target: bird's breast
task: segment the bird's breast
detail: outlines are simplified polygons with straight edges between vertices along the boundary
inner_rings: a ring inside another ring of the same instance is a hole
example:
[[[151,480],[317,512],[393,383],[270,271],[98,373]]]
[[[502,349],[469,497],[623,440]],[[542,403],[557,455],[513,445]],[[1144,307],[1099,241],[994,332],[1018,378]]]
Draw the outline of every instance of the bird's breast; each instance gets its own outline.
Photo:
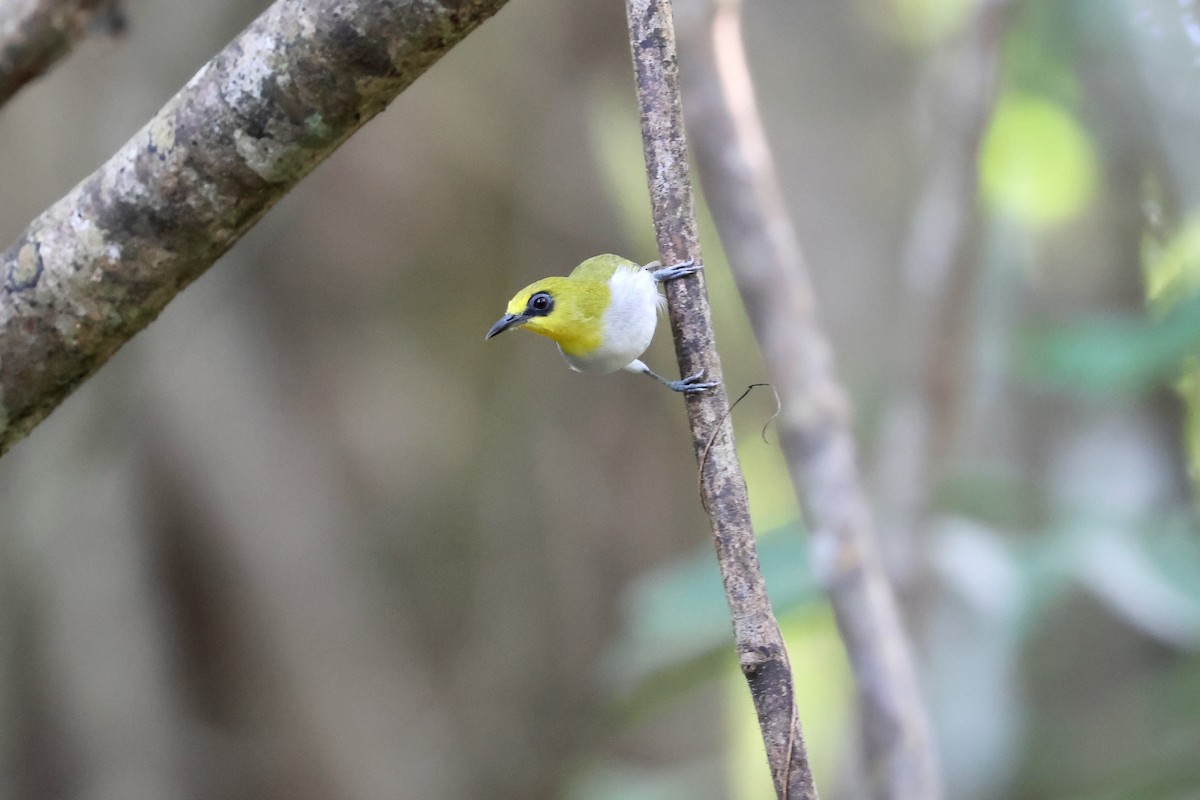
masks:
[[[604,373],[619,370],[642,355],[651,342],[657,324],[658,294],[655,282],[649,272],[638,268],[618,267],[609,282],[610,302],[602,317],[602,335],[598,346],[587,352],[579,352],[559,344],[564,356],[570,365],[578,371]]]

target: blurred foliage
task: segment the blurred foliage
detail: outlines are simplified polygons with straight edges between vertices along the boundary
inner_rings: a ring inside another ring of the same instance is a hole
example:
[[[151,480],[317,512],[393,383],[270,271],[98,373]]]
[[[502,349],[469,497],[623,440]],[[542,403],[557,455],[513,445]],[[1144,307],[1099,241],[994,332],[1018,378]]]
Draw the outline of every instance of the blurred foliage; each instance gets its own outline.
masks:
[[[1158,213],[1152,213],[1142,240],[1142,264],[1146,286],[1147,297],[1153,307],[1161,311],[1195,295],[1200,288],[1200,216],[1195,215],[1184,221],[1176,234],[1163,241],[1158,236],[1164,233]]]
[[[1030,227],[1059,224],[1076,217],[1094,197],[1099,182],[1097,162],[1089,136],[1063,107],[1043,97],[1004,93],[997,102],[991,124],[982,143],[980,156],[981,190],[985,199],[998,213],[1010,215]]]
[[[1168,318],[1184,314],[1200,301],[1200,216],[1195,212],[1182,222],[1177,233],[1171,235],[1165,232],[1159,204],[1153,196],[1147,199],[1147,228],[1142,240],[1142,265],[1146,283],[1146,293],[1151,309]],[[1200,471],[1197,467],[1200,463],[1200,349],[1194,339],[1192,345],[1175,365],[1178,372],[1176,388],[1186,408],[1185,439],[1196,494],[1200,497]],[[1190,320],[1195,324],[1200,324],[1200,317]]]
[[[950,39],[970,21],[975,8],[971,0],[890,0],[887,10],[891,13],[882,16],[878,15],[879,7],[874,4],[863,11],[864,17],[878,24],[884,31],[915,48],[926,48]]]
[[[1172,308],[1160,317],[1152,318],[1143,315],[1097,316],[1031,333],[1027,336],[1025,366],[1030,377],[1060,389],[1070,389],[1103,394],[1118,394],[1146,392],[1178,376],[1185,360],[1195,352],[1200,340],[1200,295]]]
[[[1004,86],[1024,96],[1046,97],[1052,103],[1069,106],[1080,103],[1083,93],[1079,73],[1076,67],[1085,30],[1095,25],[1095,20],[1108,14],[1103,5],[1082,0],[1064,0],[1054,3],[1022,3],[1010,8],[1010,23],[1003,35],[1001,73]]]

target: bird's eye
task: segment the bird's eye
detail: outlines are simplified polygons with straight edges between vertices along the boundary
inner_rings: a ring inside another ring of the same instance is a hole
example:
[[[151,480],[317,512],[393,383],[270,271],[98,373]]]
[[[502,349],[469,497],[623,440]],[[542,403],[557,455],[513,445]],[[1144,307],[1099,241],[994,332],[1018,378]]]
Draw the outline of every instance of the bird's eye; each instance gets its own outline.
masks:
[[[548,313],[553,307],[553,298],[549,293],[543,292],[539,292],[531,297],[528,304],[531,311],[541,314]]]

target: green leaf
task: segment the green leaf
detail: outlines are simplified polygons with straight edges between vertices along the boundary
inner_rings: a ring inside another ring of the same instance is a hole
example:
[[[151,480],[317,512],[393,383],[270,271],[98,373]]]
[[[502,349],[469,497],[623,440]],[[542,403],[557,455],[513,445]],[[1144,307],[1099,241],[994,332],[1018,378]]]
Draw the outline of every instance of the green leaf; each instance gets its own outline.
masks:
[[[1158,319],[1146,317],[1095,317],[1057,328],[1033,332],[1027,336],[1024,345],[1022,371],[1029,377],[1053,388],[1072,389],[1108,394],[1143,392],[1172,379],[1180,372],[1183,362],[1200,344],[1200,296],[1195,296],[1177,306]]]

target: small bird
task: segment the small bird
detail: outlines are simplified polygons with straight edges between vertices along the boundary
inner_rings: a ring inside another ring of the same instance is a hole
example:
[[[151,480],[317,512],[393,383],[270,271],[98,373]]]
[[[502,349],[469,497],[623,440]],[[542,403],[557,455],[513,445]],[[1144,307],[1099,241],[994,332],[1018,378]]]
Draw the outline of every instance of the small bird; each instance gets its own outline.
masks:
[[[719,384],[705,381],[703,372],[673,381],[656,374],[639,359],[651,342],[659,314],[665,307],[665,298],[657,290],[658,283],[696,273],[703,268],[692,261],[651,271],[657,261],[644,267],[612,253],[588,258],[565,277],[549,277],[529,285],[516,294],[508,304],[505,314],[486,332],[485,341],[517,325],[554,340],[571,368],[579,372],[608,373],[621,369],[650,376],[676,392],[695,393],[710,390]]]

